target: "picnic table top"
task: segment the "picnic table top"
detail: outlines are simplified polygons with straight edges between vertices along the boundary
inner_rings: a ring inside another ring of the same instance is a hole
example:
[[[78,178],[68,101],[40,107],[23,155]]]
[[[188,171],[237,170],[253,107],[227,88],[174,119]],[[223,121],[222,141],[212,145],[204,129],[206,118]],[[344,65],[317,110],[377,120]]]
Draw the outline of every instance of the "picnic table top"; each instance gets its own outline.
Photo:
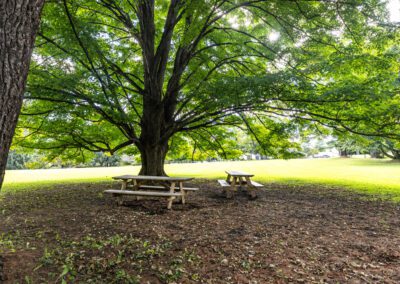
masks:
[[[191,177],[178,177],[158,176],[154,176],[134,175],[120,175],[122,176],[117,176],[113,177],[113,179],[128,180],[128,179],[137,180],[142,180],[161,181],[180,182],[185,181],[189,181],[195,179]]]
[[[245,172],[237,171],[226,171],[227,174],[231,176],[240,177],[253,177],[254,175],[255,174],[250,174]]]

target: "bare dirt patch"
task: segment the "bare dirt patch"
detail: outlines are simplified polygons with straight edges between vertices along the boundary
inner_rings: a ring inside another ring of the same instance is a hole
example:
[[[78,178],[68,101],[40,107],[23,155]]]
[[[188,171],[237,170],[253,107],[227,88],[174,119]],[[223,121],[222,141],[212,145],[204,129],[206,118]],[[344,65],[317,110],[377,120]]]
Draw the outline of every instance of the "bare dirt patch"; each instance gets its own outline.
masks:
[[[83,184],[60,186],[50,190],[39,190],[14,194],[6,194],[0,202],[0,283],[30,282],[35,283],[61,282],[72,283],[308,283],[400,283],[400,208],[398,204],[376,200],[369,200],[364,196],[346,191],[324,187],[268,185],[268,190],[260,191],[257,200],[249,200],[245,193],[238,193],[233,200],[224,199],[215,181],[197,181],[200,191],[190,195],[186,205],[174,204],[172,211],[167,210],[165,201],[150,200],[130,201],[124,206],[116,206],[109,197],[102,194],[103,189],[115,188],[115,184]]]

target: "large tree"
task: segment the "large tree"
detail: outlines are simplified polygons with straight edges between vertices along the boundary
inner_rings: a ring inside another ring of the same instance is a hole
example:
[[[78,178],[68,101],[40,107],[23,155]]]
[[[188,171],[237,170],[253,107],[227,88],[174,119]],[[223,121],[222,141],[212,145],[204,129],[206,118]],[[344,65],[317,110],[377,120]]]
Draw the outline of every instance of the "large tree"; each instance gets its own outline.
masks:
[[[384,16],[384,5],[377,0],[321,1],[201,0],[174,0],[168,1],[65,0],[47,3],[39,36],[36,59],[29,79],[27,99],[18,142],[26,147],[78,154],[87,151],[115,152],[132,145],[140,152],[142,164],[141,174],[164,175],[164,162],[171,138],[177,135],[212,137],[211,127],[242,125],[251,127],[251,122],[257,115],[268,115],[273,121],[278,116],[299,122],[306,121],[358,133],[399,136],[386,130],[397,124],[399,118],[386,111],[390,106],[395,107],[399,99],[396,95],[397,53],[388,48],[397,38],[387,36],[385,28],[379,25]],[[370,111],[371,102],[375,104],[374,110]]]
[[[40,15],[44,0],[2,0],[0,3],[0,189],[3,182],[5,170],[8,154],[14,133],[23,100],[23,95],[26,83],[27,76],[36,33],[39,25]]]

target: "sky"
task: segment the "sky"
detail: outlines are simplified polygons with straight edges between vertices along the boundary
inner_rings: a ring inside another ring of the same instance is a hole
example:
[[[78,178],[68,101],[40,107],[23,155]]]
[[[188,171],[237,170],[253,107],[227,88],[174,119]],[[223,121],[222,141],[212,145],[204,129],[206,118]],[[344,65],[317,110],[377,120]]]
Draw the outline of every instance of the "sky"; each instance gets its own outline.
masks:
[[[390,13],[390,20],[393,22],[400,22],[400,0],[389,0],[388,3],[388,9]]]

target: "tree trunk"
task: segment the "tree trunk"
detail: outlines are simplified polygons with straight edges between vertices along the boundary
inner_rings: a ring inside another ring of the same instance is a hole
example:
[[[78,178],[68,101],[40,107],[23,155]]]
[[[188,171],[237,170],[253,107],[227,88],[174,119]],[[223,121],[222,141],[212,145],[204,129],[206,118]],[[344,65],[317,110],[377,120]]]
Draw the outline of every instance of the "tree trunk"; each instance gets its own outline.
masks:
[[[157,88],[157,86],[152,86],[153,89],[144,97],[143,114],[141,120],[141,133],[139,141],[140,141],[137,146],[141,154],[141,159],[142,167],[140,173],[142,175],[161,176],[165,176],[164,165],[165,158],[168,150],[168,139],[162,139],[165,129],[164,114],[161,102],[161,88]]]
[[[393,155],[393,159],[398,160],[400,160],[400,150],[392,150]]]
[[[36,33],[39,25],[41,10],[43,6],[44,0],[1,0],[0,3],[0,93],[0,189],[3,182],[6,164],[9,150],[15,130],[23,99],[23,95]]]
[[[370,153],[370,157],[373,158],[380,159],[384,158],[384,156],[382,152],[378,150],[371,150]]]
[[[141,128],[141,132],[139,140],[136,144],[141,153],[142,167],[140,173],[142,175],[165,176],[164,165],[165,159],[168,149],[168,140],[173,135],[174,113],[177,102],[176,97],[179,91],[179,84],[186,62],[181,56],[175,59],[173,73],[165,91],[165,76],[170,58],[169,54],[171,49],[172,37],[175,26],[178,22],[178,16],[181,8],[184,6],[182,1],[170,1],[170,5],[168,11],[160,41],[158,47],[155,46],[156,41],[156,28],[154,16],[155,14],[154,1],[138,1],[137,13],[140,29],[139,42],[142,49],[144,78],[143,103],[143,112],[140,123]]]
[[[349,154],[347,150],[339,150],[339,153],[340,157],[344,158],[348,158],[349,156]]]
[[[160,143],[155,145],[151,145],[147,144],[139,147],[141,154],[141,162],[142,166],[139,175],[163,176],[167,176],[164,170],[164,164],[167,152],[168,152],[168,143],[162,144]]]
[[[394,160],[400,160],[400,150],[392,149],[391,149],[387,151],[382,149],[383,155]]]

